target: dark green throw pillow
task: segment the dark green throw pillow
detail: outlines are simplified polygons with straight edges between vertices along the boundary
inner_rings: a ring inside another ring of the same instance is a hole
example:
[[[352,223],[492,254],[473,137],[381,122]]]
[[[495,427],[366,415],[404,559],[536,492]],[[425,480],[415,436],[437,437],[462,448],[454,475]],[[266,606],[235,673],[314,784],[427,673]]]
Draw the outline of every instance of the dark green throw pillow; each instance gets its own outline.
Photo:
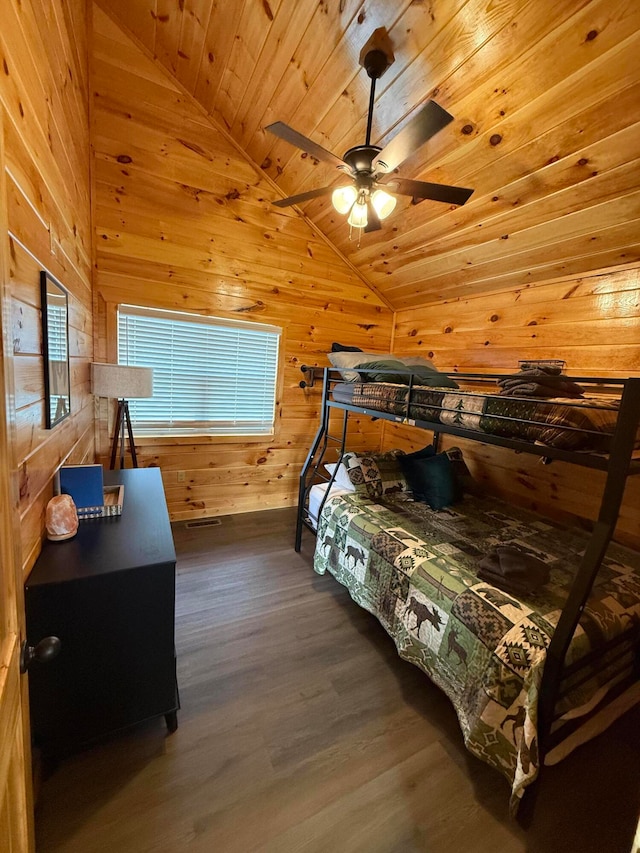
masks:
[[[446,453],[438,454],[415,458],[399,456],[398,460],[415,499],[426,502],[432,509],[437,510],[443,509],[459,500],[461,496],[456,480],[454,470],[450,460]]]
[[[429,458],[437,454],[435,448],[432,444],[413,452],[404,454],[403,460],[411,460],[425,458]]]
[[[433,387],[445,387],[457,389],[459,386],[456,382],[444,374],[434,370],[425,365],[413,365],[408,368],[411,372],[414,378],[414,384],[426,385]]]
[[[380,360],[365,362],[355,365],[355,370],[360,371],[361,382],[384,382],[408,385],[412,376],[414,385],[425,385],[433,387],[459,388],[458,384],[447,376],[424,365],[414,365],[408,366],[395,359],[380,359]]]
[[[382,382],[402,384],[408,384],[410,375],[415,368],[407,368],[402,362],[392,359],[381,359],[374,361],[366,362],[355,365],[355,371],[361,371],[360,376],[362,382]]]

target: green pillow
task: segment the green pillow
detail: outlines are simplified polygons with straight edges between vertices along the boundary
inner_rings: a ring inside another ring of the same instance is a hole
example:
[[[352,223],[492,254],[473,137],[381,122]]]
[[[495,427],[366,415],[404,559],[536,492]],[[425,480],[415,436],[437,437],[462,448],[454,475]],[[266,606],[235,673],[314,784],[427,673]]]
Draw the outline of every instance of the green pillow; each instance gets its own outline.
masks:
[[[447,376],[425,365],[416,365],[408,366],[397,360],[391,359],[380,359],[380,360],[365,362],[355,365],[355,370],[367,370],[372,372],[360,373],[361,382],[384,382],[408,385],[412,376],[414,384],[424,385],[434,387],[440,387],[459,388],[458,384]]]
[[[410,370],[414,378],[414,383],[435,387],[445,387],[457,389],[459,386],[456,382],[444,374],[437,371],[425,365],[412,365],[406,369]]]
[[[415,458],[397,457],[415,499],[427,503],[432,509],[437,510],[443,509],[459,500],[461,496],[457,484],[453,467],[449,458],[446,453],[439,453],[434,455]]]
[[[433,443],[413,452],[404,454],[403,460],[412,460],[424,458],[429,458],[436,455],[436,450]]]
[[[402,362],[392,359],[381,359],[375,361],[365,362],[355,365],[355,370],[366,370],[371,372],[360,373],[361,382],[384,382],[402,384],[408,384],[410,376],[414,369],[406,367]],[[396,373],[392,371],[400,371],[400,373]]]

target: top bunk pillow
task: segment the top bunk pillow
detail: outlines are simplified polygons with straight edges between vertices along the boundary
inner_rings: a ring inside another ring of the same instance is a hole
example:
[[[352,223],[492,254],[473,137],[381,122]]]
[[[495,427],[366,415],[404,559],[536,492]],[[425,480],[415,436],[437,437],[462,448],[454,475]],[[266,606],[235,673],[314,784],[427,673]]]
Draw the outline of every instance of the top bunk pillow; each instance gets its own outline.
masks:
[[[400,361],[390,358],[381,358],[377,360],[369,361],[355,365],[356,370],[364,372],[359,373],[359,380],[364,383],[369,382],[383,382],[401,384],[408,384],[412,369],[408,368]]]
[[[410,371],[414,376],[414,381],[419,380],[418,384],[440,387],[459,388],[458,384],[453,380],[438,371],[434,364],[421,356],[400,356],[393,354],[386,354],[357,351],[338,351],[327,354],[331,365],[339,370],[344,382],[395,382],[401,384],[408,384]],[[391,361],[392,365],[386,364],[381,367],[381,372],[390,375],[397,371],[397,378],[373,379],[372,374],[360,375],[357,371],[357,366],[364,368],[373,362],[377,364]]]
[[[356,382],[360,380],[360,376],[353,368],[358,364],[365,362],[377,360],[388,357],[379,353],[339,351],[328,353],[328,358],[332,366],[339,369],[342,376],[345,382]]]
[[[459,385],[451,378],[433,368],[423,365],[409,365],[406,369],[411,371],[414,378],[414,383],[434,387],[444,387],[458,389]]]
[[[374,361],[393,359],[407,366],[421,365],[437,370],[432,362],[419,356],[398,356],[394,354],[365,352],[354,347],[347,347],[337,343],[332,343],[332,352],[328,353],[328,358],[332,366],[338,368],[346,382],[357,382],[361,377],[352,369],[358,364]]]
[[[394,357],[405,365],[411,367],[418,365],[429,367],[434,370],[438,370],[432,361],[421,356],[410,355],[406,356],[395,355]]]
[[[356,346],[343,345],[338,342],[332,342],[331,352],[362,352],[362,349]]]
[[[425,365],[416,365],[408,366],[399,360],[388,358],[356,364],[355,369],[363,372],[359,374],[362,383],[371,382],[381,382],[401,384],[407,385],[412,377],[414,385],[419,385],[444,388],[460,388],[457,383],[446,375]]]

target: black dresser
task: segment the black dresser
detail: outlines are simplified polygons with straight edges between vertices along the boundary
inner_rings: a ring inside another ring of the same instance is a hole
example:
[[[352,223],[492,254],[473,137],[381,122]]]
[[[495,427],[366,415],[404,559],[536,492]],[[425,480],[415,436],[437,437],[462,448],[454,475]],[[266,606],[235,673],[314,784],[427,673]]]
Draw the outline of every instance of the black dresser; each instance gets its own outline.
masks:
[[[122,516],[81,521],[77,535],[71,541],[46,543],[24,587],[28,643],[35,646],[44,636],[53,635],[62,641],[59,656],[44,664],[33,662],[29,669],[29,684],[32,734],[45,755],[63,755],[83,747],[105,736],[150,718],[164,716],[170,733],[177,727],[178,693],[176,675],[174,633],[175,611],[175,552],[160,471],[157,467],[105,472],[105,485],[125,484]]]

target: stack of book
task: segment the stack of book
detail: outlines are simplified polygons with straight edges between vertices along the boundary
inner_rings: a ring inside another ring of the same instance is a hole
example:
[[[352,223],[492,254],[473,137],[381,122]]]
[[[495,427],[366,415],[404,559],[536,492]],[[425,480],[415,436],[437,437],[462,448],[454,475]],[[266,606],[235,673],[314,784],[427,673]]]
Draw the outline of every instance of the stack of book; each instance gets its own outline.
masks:
[[[103,468],[101,464],[62,465],[57,474],[56,493],[70,495],[76,506],[79,519],[98,518],[117,516],[122,513],[123,486],[105,487],[103,481]]]

